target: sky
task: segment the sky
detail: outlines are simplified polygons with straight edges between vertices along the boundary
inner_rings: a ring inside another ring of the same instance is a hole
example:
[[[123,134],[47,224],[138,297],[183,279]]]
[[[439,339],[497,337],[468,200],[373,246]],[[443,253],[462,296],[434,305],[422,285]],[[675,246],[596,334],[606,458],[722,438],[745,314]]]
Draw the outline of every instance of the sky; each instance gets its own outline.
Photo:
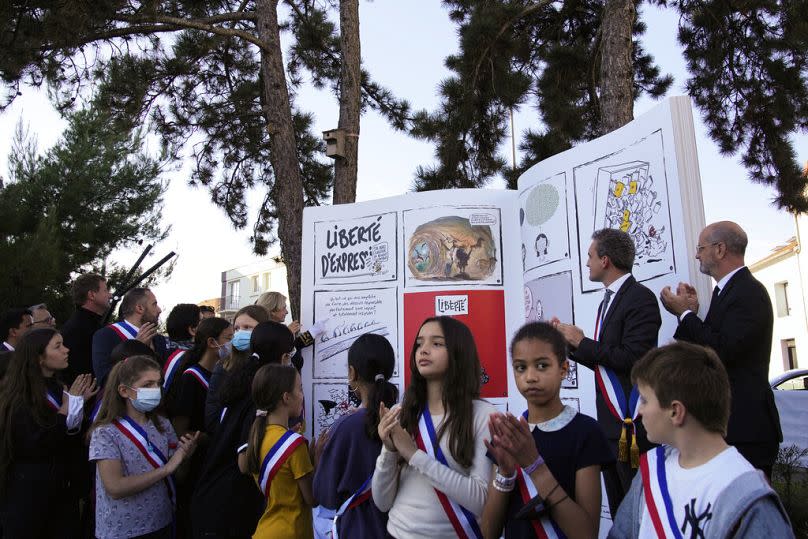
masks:
[[[360,28],[363,65],[375,80],[411,102],[413,110],[434,110],[439,103],[438,85],[449,73],[443,63],[446,56],[457,50],[457,33],[440,1],[374,0],[360,2]],[[165,312],[179,302],[196,302],[221,295],[221,272],[255,261],[249,242],[251,222],[245,230],[235,230],[222,211],[211,203],[206,189],[188,187],[189,167],[168,171],[164,179],[170,180],[162,216],[163,224],[172,226],[168,239],[157,245],[141,267],[149,267],[172,249],[179,254],[171,279],[155,287],[157,296]],[[795,234],[793,216],[773,206],[774,190],[748,181],[745,169],[739,163],[739,156],[722,156],[700,119],[698,111],[694,112],[706,221],[735,220],[747,231],[750,240],[747,262],[757,260]],[[434,162],[434,146],[393,130],[380,116],[369,110],[362,118],[359,155],[358,202],[402,194],[411,189],[416,167]],[[15,128],[20,118],[37,138],[41,150],[56,142],[65,124],[49,103],[45,90],[26,88],[8,109],[0,114],[0,174],[8,178],[7,163]],[[642,42],[664,71],[675,78],[668,96],[685,94],[686,66],[676,36],[678,18],[675,12],[643,4],[641,11],[648,28]],[[303,87],[295,98],[301,108],[315,114],[315,133],[337,127],[338,103],[330,92]],[[521,130],[537,127],[534,110],[528,105],[513,115],[519,143]],[[808,133],[795,138],[800,163],[808,161]],[[113,258],[124,265],[134,263],[140,249],[120,252]],[[635,117],[658,103],[645,97],[635,104]],[[255,191],[250,196],[253,217],[262,193]],[[510,139],[501,149],[504,156],[510,156]],[[502,188],[503,182],[495,181],[490,188]],[[278,253],[277,244],[269,253]]]

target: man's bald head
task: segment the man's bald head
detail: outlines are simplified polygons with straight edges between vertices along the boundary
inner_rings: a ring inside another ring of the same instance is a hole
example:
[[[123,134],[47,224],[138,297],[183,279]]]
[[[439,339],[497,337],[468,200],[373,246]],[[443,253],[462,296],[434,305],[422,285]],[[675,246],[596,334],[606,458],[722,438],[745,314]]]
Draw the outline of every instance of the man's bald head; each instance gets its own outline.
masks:
[[[730,221],[720,221],[711,224],[706,227],[704,231],[706,236],[710,242],[720,242],[725,244],[728,253],[743,257],[748,243],[748,239],[746,233],[737,223]]]

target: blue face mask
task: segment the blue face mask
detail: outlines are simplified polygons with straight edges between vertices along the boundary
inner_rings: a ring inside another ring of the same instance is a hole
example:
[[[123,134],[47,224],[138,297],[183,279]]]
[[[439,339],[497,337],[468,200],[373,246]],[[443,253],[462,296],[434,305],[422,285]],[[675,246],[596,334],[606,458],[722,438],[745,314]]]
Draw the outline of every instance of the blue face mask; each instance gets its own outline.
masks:
[[[227,342],[218,346],[218,353],[219,359],[223,360],[231,354],[232,344],[231,342]]]
[[[235,332],[231,342],[232,347],[240,351],[245,351],[249,349],[252,330],[240,330]]]
[[[155,409],[161,403],[161,389],[159,388],[133,388],[136,392],[136,399],[129,399],[135,409],[142,413],[146,413]]]

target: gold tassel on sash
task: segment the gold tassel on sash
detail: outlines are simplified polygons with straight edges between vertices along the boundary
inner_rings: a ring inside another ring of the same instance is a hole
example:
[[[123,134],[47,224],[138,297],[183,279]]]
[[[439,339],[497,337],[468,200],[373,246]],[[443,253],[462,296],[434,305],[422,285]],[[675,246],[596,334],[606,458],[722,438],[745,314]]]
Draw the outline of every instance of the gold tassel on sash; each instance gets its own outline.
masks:
[[[629,454],[627,436],[627,429],[625,423],[627,421],[631,424],[631,419],[624,419],[624,425],[621,426],[621,433],[618,445],[618,462],[628,462],[629,458]]]
[[[631,418],[625,418],[621,427],[621,434],[618,445],[618,461],[623,462],[629,462],[629,446],[630,444],[630,462],[632,468],[638,468],[639,464],[639,449],[637,443],[636,435],[633,435],[633,422]],[[629,445],[629,439],[631,440]]]

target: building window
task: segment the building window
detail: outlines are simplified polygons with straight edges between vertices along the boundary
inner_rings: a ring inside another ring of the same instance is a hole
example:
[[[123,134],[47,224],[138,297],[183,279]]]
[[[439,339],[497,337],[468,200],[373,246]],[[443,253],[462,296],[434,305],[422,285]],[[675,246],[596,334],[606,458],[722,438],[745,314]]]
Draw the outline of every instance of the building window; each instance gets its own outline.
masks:
[[[253,292],[257,292],[259,289],[259,280],[258,275],[255,275],[251,277],[252,289]]]
[[[271,273],[267,272],[263,274],[263,289],[267,291],[270,290],[271,286],[270,288],[271,282],[270,277]]]
[[[229,283],[230,292],[227,301],[227,309],[238,309],[240,300],[240,281],[234,281]]]
[[[788,282],[784,281],[785,282],[775,283],[775,300],[777,316],[780,317],[784,317],[789,316],[790,310],[788,300]]]
[[[783,366],[786,371],[797,368],[798,366],[797,352],[795,339],[786,339],[781,341],[781,347],[783,354]]]

